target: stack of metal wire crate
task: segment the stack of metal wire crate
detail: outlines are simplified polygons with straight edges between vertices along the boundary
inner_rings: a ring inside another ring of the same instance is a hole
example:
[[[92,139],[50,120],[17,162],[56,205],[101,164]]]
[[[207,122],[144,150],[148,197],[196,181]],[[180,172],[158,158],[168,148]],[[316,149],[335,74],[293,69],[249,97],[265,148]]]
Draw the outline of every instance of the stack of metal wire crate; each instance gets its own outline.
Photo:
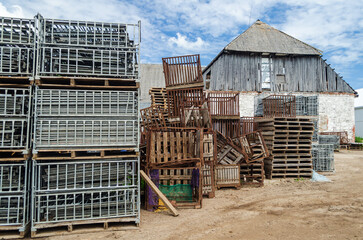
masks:
[[[30,119],[30,105],[32,97],[32,91],[30,83],[33,69],[34,47],[34,29],[33,25],[34,21],[30,19],[24,19],[8,18],[2,17],[0,20],[0,232],[1,237],[9,238],[13,237],[18,238],[24,236],[29,225],[29,190],[30,186],[29,181],[29,167]]]
[[[140,219],[139,206],[139,129],[138,118],[139,106],[138,69],[140,24],[122,24],[46,19],[37,14],[36,18],[39,27],[37,54],[37,70],[35,76],[34,129],[32,179],[32,236],[42,236],[42,229],[58,227],[72,231],[74,226],[98,223],[107,228],[110,223],[130,222],[138,224]]]

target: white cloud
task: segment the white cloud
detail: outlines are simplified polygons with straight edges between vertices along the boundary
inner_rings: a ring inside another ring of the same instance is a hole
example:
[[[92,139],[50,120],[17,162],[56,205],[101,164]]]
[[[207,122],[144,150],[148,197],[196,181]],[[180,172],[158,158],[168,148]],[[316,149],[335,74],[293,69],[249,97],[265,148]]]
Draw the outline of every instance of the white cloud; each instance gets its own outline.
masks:
[[[286,12],[286,21],[278,26],[281,30],[326,52],[328,52],[330,57],[329,60],[338,65],[346,65],[355,62],[362,61],[363,55],[363,40],[362,42],[363,17],[362,13],[363,7],[363,1],[350,1],[333,0],[329,1],[318,1],[290,2],[292,8]]]
[[[8,8],[6,7],[0,2],[0,16],[9,17],[16,17],[20,18],[24,17],[24,15],[22,9],[19,5],[12,5],[9,7]]]
[[[183,35],[178,32],[176,35],[178,36],[176,37],[172,37],[168,39],[169,44],[173,47],[175,46],[184,49],[182,50],[198,51],[202,50],[202,48],[206,47],[208,44],[199,37],[197,37],[196,41],[189,41],[187,37]]]
[[[0,15],[16,17],[33,17],[38,11],[45,17],[52,18],[133,23],[142,20],[142,34],[141,55],[145,62],[160,63],[162,57],[170,56],[190,51],[202,54],[202,58],[212,59],[228,42],[243,31],[258,18],[295,37],[324,51],[331,63],[345,65],[363,61],[363,43],[362,39],[363,19],[362,11],[363,7],[363,1],[347,0],[210,0],[156,0],[152,1],[142,0],[138,1],[112,0],[105,2],[97,0],[26,0],[0,0]]]

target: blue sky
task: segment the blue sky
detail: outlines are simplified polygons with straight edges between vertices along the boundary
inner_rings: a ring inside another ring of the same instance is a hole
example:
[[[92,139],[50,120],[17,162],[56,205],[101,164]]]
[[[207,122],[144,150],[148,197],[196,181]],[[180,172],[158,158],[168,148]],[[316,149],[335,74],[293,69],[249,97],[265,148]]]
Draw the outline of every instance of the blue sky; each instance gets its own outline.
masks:
[[[67,0],[0,0],[0,16],[6,16],[31,18],[38,12],[47,18],[53,18],[83,20],[134,23],[141,19],[142,25],[142,36],[141,59],[143,63],[161,63],[161,57],[200,53],[203,65],[207,65],[230,41],[245,30],[254,22],[259,19],[323,51],[323,56],[332,66],[354,89],[363,88],[363,1],[359,0],[244,0],[237,1],[230,0],[212,0],[208,1],[186,0],[125,1],[117,0],[102,1],[98,0],[81,0],[77,1]]]

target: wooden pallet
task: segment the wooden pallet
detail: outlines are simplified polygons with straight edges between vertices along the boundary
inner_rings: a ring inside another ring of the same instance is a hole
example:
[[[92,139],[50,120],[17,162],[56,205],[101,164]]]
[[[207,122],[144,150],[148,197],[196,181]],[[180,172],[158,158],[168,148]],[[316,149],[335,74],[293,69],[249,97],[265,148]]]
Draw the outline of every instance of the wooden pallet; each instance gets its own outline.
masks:
[[[147,165],[151,168],[186,166],[194,166],[203,162],[203,132],[198,129],[186,129],[178,128],[174,129],[170,128],[171,129],[157,130],[151,130],[148,132],[147,143]]]
[[[262,161],[263,162],[249,164],[245,163],[240,164],[240,172],[241,182],[242,186],[256,186],[260,187],[264,185],[264,162]]]
[[[165,109],[168,109],[168,102],[167,97],[166,88],[152,88],[149,90],[149,94],[151,99],[151,106],[156,106],[160,105],[161,106]]]
[[[112,231],[133,230],[137,230],[139,226],[139,223],[136,223],[135,218],[130,218],[127,217],[123,218],[112,218],[108,219],[88,220],[73,221],[56,223],[39,224],[35,224],[34,229],[35,227],[36,231],[31,231],[31,238],[45,237],[66,235],[73,234],[83,234],[96,232],[101,231]]]
[[[212,131],[212,133],[205,133],[203,139],[203,160],[204,158],[202,169],[202,177],[203,175],[202,184],[202,192],[203,196],[205,196],[209,198],[211,198],[215,197],[215,179],[214,172],[215,154],[215,150],[216,150],[214,145],[215,141],[215,135]]]
[[[76,88],[99,89],[107,89],[128,90],[135,90],[139,88],[139,83],[134,79],[129,79],[107,78],[99,78],[77,77],[41,77],[35,80],[35,85],[45,87],[68,88]]]
[[[240,175],[240,166],[238,165],[217,165],[215,168],[216,187],[219,189],[221,188],[232,187],[239,189],[241,188]]]
[[[302,173],[304,177],[311,176],[311,172],[312,160],[311,155],[312,143],[312,139],[314,128],[314,124],[310,118],[303,117],[299,118],[288,117],[288,118],[274,117],[276,118],[264,119],[258,119],[257,121],[265,139],[268,147],[272,155],[270,160],[265,161],[266,176],[268,175],[275,178],[280,177],[286,178],[287,177],[295,177]],[[272,167],[270,164],[272,160]]]
[[[111,149],[104,148],[106,149],[77,149],[67,150],[63,149],[49,150],[39,150],[32,155],[33,160],[79,160],[102,159],[119,158],[137,156],[140,154],[133,148],[114,148],[116,149],[110,148]]]
[[[11,87],[22,88],[31,86],[33,83],[33,82],[32,78],[28,77],[16,76],[0,76],[0,87]]]
[[[31,155],[29,152],[29,150],[21,149],[15,149],[11,150],[7,149],[0,149],[0,162],[9,161],[14,161],[16,162],[21,161],[28,160]]]
[[[240,147],[236,146],[229,138],[227,138],[217,131],[216,134],[217,144],[217,164],[225,165],[234,164],[234,165],[239,163],[247,159],[248,159],[248,157],[247,153],[243,151]]]
[[[23,238],[28,234],[29,230],[29,225],[27,225],[24,229],[26,230],[22,231],[19,231],[19,229],[23,229],[22,226],[0,226],[0,239],[18,239]]]

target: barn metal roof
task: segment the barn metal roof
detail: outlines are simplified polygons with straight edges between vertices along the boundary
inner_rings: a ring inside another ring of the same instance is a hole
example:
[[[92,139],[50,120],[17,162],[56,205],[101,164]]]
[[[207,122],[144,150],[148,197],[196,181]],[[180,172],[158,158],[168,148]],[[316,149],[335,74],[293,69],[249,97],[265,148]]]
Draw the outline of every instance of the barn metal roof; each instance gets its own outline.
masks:
[[[308,55],[321,55],[322,51],[307,44],[283,32],[278,30],[263,22],[258,20],[244,32],[237,37],[223,49],[226,50],[244,52],[272,53],[285,54]]]

